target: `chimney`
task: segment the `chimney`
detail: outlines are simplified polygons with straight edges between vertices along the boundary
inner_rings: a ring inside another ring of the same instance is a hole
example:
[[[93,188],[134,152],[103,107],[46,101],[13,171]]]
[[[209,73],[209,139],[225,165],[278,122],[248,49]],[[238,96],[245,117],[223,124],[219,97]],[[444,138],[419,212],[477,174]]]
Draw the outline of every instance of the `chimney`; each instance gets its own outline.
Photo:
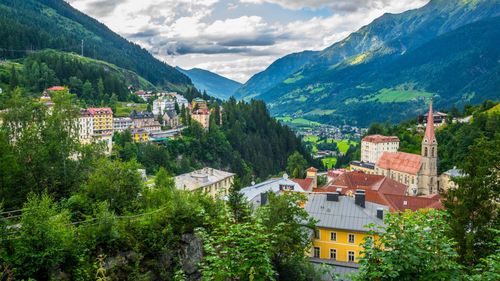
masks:
[[[383,220],[384,216],[384,210],[380,208],[377,209],[377,214],[376,214],[379,219]]]
[[[332,193],[328,193],[326,194],[327,196],[327,201],[338,202],[339,200],[339,194],[336,192]]]
[[[355,204],[363,208],[365,208],[365,191],[363,190],[357,190],[355,194]]]
[[[261,206],[263,206],[267,204],[267,193],[262,193],[260,194],[261,200],[260,200],[261,202]]]

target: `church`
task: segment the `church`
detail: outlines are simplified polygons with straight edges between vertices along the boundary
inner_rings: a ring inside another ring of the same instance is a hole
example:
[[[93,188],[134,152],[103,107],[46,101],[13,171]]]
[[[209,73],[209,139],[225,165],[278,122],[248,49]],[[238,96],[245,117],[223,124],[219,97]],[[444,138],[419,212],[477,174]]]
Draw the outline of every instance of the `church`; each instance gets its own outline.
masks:
[[[438,145],[435,135],[435,131],[432,104],[432,99],[430,104],[425,133],[421,146],[421,155],[401,152],[383,152],[375,164],[375,174],[386,176],[408,186],[408,194],[413,195],[431,195],[439,193],[438,186],[437,161]]]

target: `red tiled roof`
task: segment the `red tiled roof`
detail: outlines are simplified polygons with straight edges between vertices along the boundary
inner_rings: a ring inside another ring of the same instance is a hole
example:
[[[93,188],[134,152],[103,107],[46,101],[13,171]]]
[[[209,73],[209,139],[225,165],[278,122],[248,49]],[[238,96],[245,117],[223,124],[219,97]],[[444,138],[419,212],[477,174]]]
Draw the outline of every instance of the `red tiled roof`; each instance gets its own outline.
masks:
[[[48,87],[47,91],[62,91],[66,90],[66,88],[61,86],[54,86],[49,88]]]
[[[385,136],[377,134],[375,135],[370,135],[363,138],[362,141],[367,142],[375,143],[392,142],[400,142],[399,138],[396,136]]]
[[[312,187],[313,179],[311,178],[308,178],[304,179],[290,179],[300,185],[304,191],[312,191]]]
[[[433,111],[432,104],[432,99],[430,102],[428,117],[427,121],[425,134],[424,139],[427,139],[430,144],[435,138],[434,123]]]
[[[112,109],[110,108],[88,108],[87,111],[92,115],[94,115],[100,113],[104,113],[113,114]]]
[[[390,194],[383,194],[384,198],[389,204],[391,211],[403,211],[407,209],[414,211],[421,209],[431,208],[434,209],[443,209],[443,206],[441,202],[440,198],[431,198],[410,196],[406,196]]]
[[[359,171],[353,171],[351,172],[347,172],[335,178],[324,188],[319,188],[314,191],[321,192],[335,192],[338,188],[342,188],[342,194],[344,194],[350,190],[354,191],[358,189],[362,189],[366,191],[372,191],[387,194],[395,194],[404,195],[406,194],[407,186],[403,184],[384,176],[367,174]]]
[[[339,176],[347,172],[347,170],[343,169],[330,169],[329,171],[328,169],[327,176],[329,177],[333,177],[331,178]]]
[[[411,174],[417,174],[420,169],[422,164],[420,155],[401,152],[384,152],[377,162],[376,166],[385,169],[389,169]]]
[[[316,172],[319,170],[313,167],[311,167],[309,168],[305,171],[310,172]]]

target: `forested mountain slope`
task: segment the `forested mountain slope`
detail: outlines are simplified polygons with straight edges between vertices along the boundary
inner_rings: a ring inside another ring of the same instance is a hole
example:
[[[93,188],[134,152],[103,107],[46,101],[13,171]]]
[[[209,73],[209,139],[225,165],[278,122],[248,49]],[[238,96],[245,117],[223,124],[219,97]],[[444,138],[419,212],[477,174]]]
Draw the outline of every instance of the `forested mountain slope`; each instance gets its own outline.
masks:
[[[434,0],[422,8],[395,15],[386,14],[343,40],[324,50],[299,70],[265,92],[259,92],[256,97],[268,102],[273,113],[278,115],[287,114],[304,115],[310,119],[331,123],[341,123],[347,122],[367,125],[374,121],[390,121],[397,122],[423,110],[426,106],[422,98],[435,97],[437,106],[446,106],[450,101],[459,106],[469,102],[479,103],[486,98],[496,98],[500,96],[491,86],[492,78],[498,77],[495,64],[498,54],[493,47],[498,44],[497,21],[495,17],[500,15],[500,1],[496,0],[488,1]],[[454,87],[449,88],[442,84],[443,81]],[[373,114],[365,114],[369,109]]]
[[[112,31],[103,24],[71,7],[67,2],[60,0],[1,0],[0,5],[0,53],[1,58],[15,58],[24,57],[31,50],[39,50],[48,48],[62,51],[81,52],[82,39],[84,43],[83,53],[87,57],[102,60],[136,72],[155,85],[162,86],[172,89],[185,89],[185,85],[191,85],[190,79],[172,67],[154,58],[149,52],[137,45],[130,42]]]

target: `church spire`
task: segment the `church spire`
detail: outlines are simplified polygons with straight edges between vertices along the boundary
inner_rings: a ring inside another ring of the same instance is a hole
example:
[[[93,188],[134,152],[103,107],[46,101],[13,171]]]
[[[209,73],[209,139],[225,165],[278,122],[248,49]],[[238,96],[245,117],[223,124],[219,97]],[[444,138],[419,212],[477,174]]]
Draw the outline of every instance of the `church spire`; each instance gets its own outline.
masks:
[[[431,97],[428,115],[427,120],[426,129],[425,133],[424,140],[427,140],[430,144],[435,138],[434,121],[432,103],[432,99]]]

